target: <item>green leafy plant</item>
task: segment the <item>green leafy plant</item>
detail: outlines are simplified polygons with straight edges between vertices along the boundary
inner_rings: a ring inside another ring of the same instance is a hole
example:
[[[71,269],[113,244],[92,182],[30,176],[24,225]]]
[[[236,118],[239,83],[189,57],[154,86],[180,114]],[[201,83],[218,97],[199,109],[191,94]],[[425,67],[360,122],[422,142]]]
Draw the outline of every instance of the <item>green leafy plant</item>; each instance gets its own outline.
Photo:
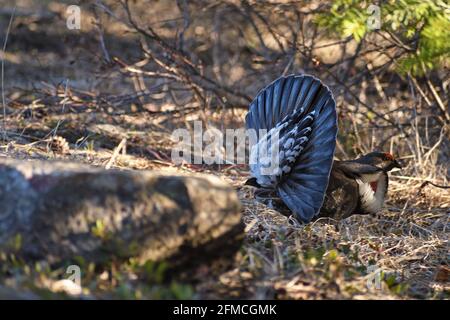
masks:
[[[410,73],[420,75],[429,70],[435,69],[450,64],[450,6],[443,1],[437,0],[420,1],[416,0],[403,0],[382,2],[379,7],[380,11],[380,30],[372,30],[367,23],[373,14],[368,8],[371,3],[366,1],[350,0],[339,0],[333,2],[329,10],[325,11],[318,15],[316,21],[319,26],[336,33],[341,37],[353,37],[357,42],[361,42],[367,35],[373,32],[382,33],[404,52],[397,61],[398,71],[402,74]]]

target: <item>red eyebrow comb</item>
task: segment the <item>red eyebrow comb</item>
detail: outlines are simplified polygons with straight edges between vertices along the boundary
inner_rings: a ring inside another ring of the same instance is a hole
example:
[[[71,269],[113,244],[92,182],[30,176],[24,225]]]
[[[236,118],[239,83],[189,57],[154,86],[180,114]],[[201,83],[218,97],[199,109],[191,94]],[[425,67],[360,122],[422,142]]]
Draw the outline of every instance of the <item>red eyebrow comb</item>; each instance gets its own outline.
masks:
[[[393,161],[391,160],[395,160],[394,159],[393,155],[388,152],[384,153],[384,154],[387,159]]]

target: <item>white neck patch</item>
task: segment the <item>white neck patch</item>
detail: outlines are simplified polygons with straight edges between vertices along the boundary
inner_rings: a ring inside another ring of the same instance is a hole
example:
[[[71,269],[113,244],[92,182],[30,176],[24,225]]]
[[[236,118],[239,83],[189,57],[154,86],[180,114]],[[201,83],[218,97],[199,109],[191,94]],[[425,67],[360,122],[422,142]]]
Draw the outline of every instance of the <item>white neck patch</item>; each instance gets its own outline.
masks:
[[[380,211],[384,203],[386,191],[387,191],[387,178],[385,174],[379,174],[369,175],[365,175],[360,179],[356,179],[359,187],[359,193],[361,197],[361,205],[364,210],[373,213]],[[375,193],[369,183],[377,181],[377,188]]]

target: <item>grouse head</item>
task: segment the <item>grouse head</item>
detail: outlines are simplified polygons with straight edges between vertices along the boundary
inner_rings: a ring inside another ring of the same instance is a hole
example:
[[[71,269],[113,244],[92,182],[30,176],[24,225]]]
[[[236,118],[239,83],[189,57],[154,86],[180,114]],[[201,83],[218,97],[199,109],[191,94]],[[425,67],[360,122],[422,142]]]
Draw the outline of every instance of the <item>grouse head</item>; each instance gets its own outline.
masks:
[[[394,168],[402,168],[402,167],[399,162],[395,159],[393,155],[387,152],[383,152],[375,151],[376,152],[371,152],[363,156],[356,160],[357,162],[375,166],[384,171],[384,172],[388,172],[390,171]]]

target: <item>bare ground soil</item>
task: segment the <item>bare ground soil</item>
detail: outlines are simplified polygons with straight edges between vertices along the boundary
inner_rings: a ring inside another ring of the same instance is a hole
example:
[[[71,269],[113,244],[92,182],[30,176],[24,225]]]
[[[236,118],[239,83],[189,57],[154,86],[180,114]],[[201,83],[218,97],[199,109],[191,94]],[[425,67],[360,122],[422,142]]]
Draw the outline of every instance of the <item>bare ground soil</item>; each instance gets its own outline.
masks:
[[[208,127],[243,127],[244,111],[180,113],[170,108],[165,112],[153,112],[139,105],[130,92],[132,83],[112,77],[118,71],[100,67],[96,39],[85,34],[81,36],[56,28],[50,29],[27,23],[14,31],[9,40],[5,68],[5,88],[8,101],[6,123],[7,135],[0,147],[0,156],[28,159],[65,159],[106,167],[120,141],[126,137],[126,150],[115,159],[112,167],[127,170],[149,170],[156,169],[196,173],[205,172],[219,176],[235,187],[244,206],[243,213],[246,226],[246,241],[230,267],[225,270],[222,266],[199,266],[195,274],[182,275],[168,283],[155,276],[157,267],[151,264],[139,265],[134,261],[114,261],[105,266],[97,266],[78,260],[84,271],[82,282],[85,296],[104,298],[207,298],[348,299],[449,299],[449,226],[450,196],[449,191],[421,185],[426,177],[415,177],[410,169],[392,174],[388,200],[383,211],[375,216],[354,216],[342,221],[322,220],[303,225],[255,201],[252,188],[242,186],[249,173],[246,166],[174,165],[170,160],[171,141],[170,134],[174,128],[191,127],[191,121],[208,119]],[[45,298],[59,297],[51,284],[65,276],[65,266],[54,268],[42,263],[30,265],[11,256],[0,253],[0,283],[24,291],[31,291]],[[52,147],[51,136],[63,136],[71,147],[66,153]],[[133,54],[133,48],[124,37],[107,39],[114,46],[126,48],[130,58]],[[433,175],[445,177],[447,168],[443,166],[438,173]]]

